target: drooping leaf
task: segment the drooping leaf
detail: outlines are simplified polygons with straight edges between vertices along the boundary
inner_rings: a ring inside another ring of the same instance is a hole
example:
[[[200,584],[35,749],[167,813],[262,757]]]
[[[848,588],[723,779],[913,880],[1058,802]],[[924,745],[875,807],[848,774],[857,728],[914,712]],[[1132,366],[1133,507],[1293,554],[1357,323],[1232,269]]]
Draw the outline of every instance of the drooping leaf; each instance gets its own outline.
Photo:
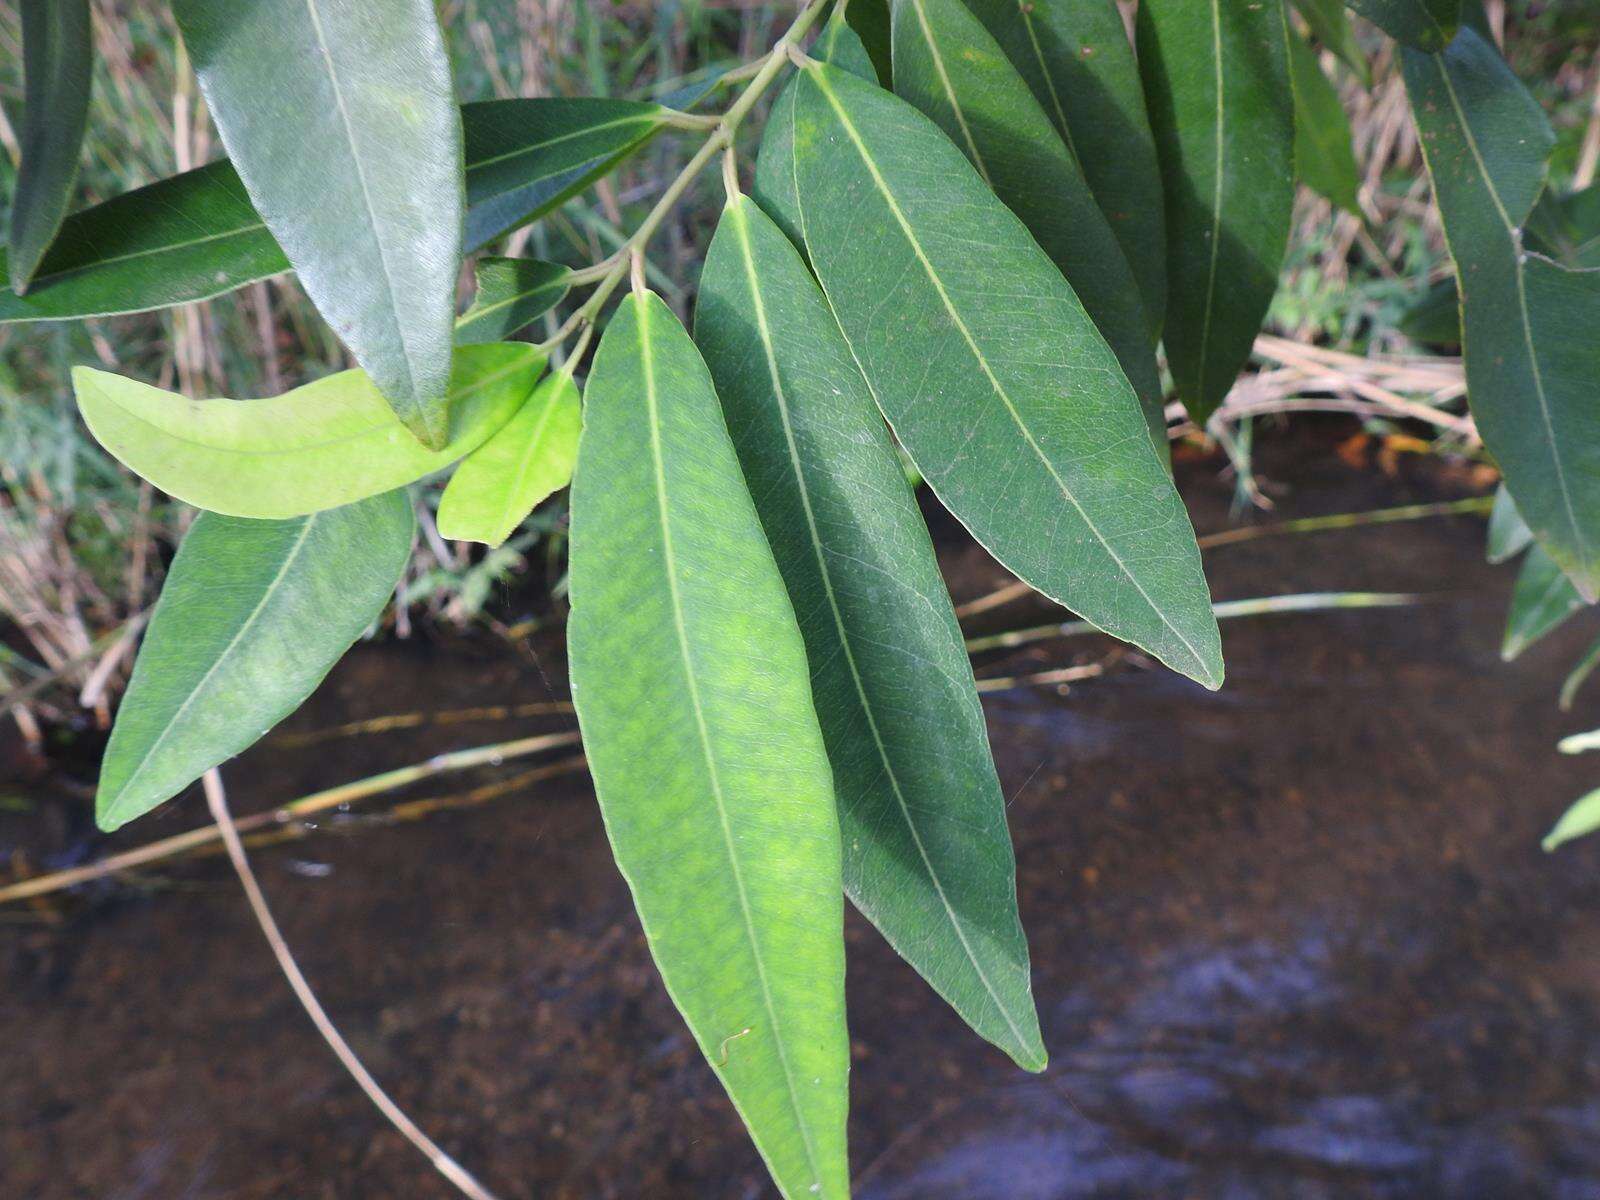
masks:
[[[1168,452],[1164,403],[1151,330],[1129,262],[1100,209],[1078,163],[999,46],[960,0],[893,0],[894,90],[937,123],[963,152],[1000,199],[1021,219],[1038,243],[1060,269],[1117,358],[1145,410],[1159,454]]]
[[[1491,510],[1487,531],[1486,560],[1493,565],[1503,563],[1515,557],[1530,545],[1533,539],[1532,533],[1522,519],[1508,489],[1502,484],[1497,489]]]
[[[95,813],[101,829],[114,830],[171,798],[206,771],[248,748],[307,698],[341,656],[381,612],[402,573],[411,548],[416,519],[405,491],[394,491],[336,509],[282,521],[247,520],[203,512],[191,526],[173,562],[139,654],[101,769]]]
[[[1138,50],[1162,172],[1167,213],[1168,297],[1164,339],[1177,390],[1197,423],[1204,423],[1227,395],[1245,363],[1274,294],[1288,236],[1293,204],[1293,91],[1288,72],[1283,0],[1144,0],[1138,11]]]
[[[1502,657],[1506,662],[1515,659],[1529,646],[1552,631],[1586,605],[1562,570],[1539,545],[1533,545],[1522,565],[1513,591],[1502,648]]]
[[[173,7],[212,115],[252,202],[291,261],[307,293],[410,430],[430,449],[440,449],[448,438],[446,403],[463,214],[462,135],[446,49],[431,0],[174,0]]]
[[[569,370],[562,369],[542,382],[512,419],[460,463],[442,495],[437,514],[438,532],[445,538],[501,545],[539,503],[571,481],[581,423],[579,393]]]
[[[1312,34],[1320,44],[1331,51],[1354,71],[1364,86],[1370,88],[1373,81],[1371,67],[1356,35],[1343,0],[1294,0],[1295,7],[1304,18]]]
[[[1588,600],[1600,590],[1600,408],[1595,405],[1595,380],[1600,377],[1600,271],[1570,269],[1526,248],[1521,231],[1544,184],[1545,162],[1554,139],[1544,115],[1489,42],[1465,26],[1442,55],[1405,50],[1406,82],[1461,291],[1463,351],[1470,404],[1478,430],[1498,464],[1530,530]]]
[[[335,507],[404,485],[444,467],[480,445],[508,421],[531,392],[545,360],[531,345],[503,343],[458,349],[447,397],[451,435],[440,451],[425,449],[400,423],[364,371],[339,372],[275,397],[253,400],[194,400],[124,377],[85,367],[74,368],[73,382],[81,415],[99,443],[127,467],[174,497],[215,512],[261,519],[281,519]]]
[[[663,978],[703,1053],[726,1087],[785,1197],[848,1196],[845,1129],[848,1048],[844,1017],[840,842],[829,767],[811,698],[804,643],[744,482],[705,364],[665,303],[653,295],[627,297],[607,327],[590,374],[572,499],[569,652],[573,696],[607,831]]]
[[[0,289],[0,322],[66,319],[146,311],[217,296],[291,269],[288,261],[249,200],[232,164],[221,160],[132,191],[68,217],[25,296]],[[477,250],[503,230],[537,219],[618,164],[662,127],[663,107],[621,100],[534,99],[470,103],[461,108],[467,148],[467,251]]]
[[[1462,0],[1345,0],[1349,8],[1377,25],[1392,37],[1409,47],[1428,52],[1441,51],[1451,43],[1461,20]]]
[[[1142,412],[1114,356],[1052,262],[935,125],[902,100],[826,65],[811,65],[796,79],[788,129],[770,127],[757,169],[758,199],[802,237],[812,265],[880,407],[923,476],[949,509],[1017,576],[1114,635],[1133,642],[1210,687],[1221,683],[1219,638],[1188,517],[1150,441]]]
[[[1161,175],[1139,72],[1121,15],[1114,0],[969,0],[968,6],[1004,49],[1077,159],[1138,280],[1140,296],[1152,333],[1160,330],[1166,306],[1167,282],[1166,238]]]
[[[1565,811],[1540,844],[1547,853],[1553,851],[1563,844],[1600,829],[1600,788],[1586,794]]]
[[[21,0],[24,86],[20,162],[10,216],[8,279],[15,292],[24,292],[68,210],[85,132],[92,73],[92,31],[88,0]]]
[[[1581,688],[1600,663],[1600,640],[1596,640],[1572,668],[1564,680],[1559,695],[1558,706],[1563,711],[1570,711]]]
[[[898,951],[976,1030],[1029,1069],[1042,1069],[1045,1057],[1029,985],[1028,951],[1016,908],[1015,868],[1000,790],[969,662],[924,524],[881,417],[826,301],[792,244],[753,201],[731,198],[711,244],[700,286],[694,333],[716,385],[751,494],[799,619],[811,666],[812,687],[838,795],[846,891]]]
[[[563,266],[531,259],[486,257],[479,260],[475,268],[477,291],[471,306],[457,321],[455,338],[458,345],[494,342],[508,338],[541,316],[564,298],[570,287],[570,270]]]
[[[1358,195],[1360,175],[1354,156],[1351,125],[1338,93],[1323,72],[1314,49],[1303,39],[1291,34],[1289,56],[1295,103],[1295,165],[1300,180],[1336,205],[1360,217]]]

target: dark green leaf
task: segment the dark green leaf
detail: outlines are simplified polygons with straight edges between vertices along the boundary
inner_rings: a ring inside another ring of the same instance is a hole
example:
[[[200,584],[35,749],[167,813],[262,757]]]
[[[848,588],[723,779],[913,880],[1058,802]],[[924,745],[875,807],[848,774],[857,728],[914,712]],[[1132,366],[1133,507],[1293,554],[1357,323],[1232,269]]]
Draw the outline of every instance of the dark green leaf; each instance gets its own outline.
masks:
[[[989,186],[1018,217],[1060,270],[1117,358],[1143,405],[1159,453],[1167,453],[1164,398],[1155,358],[1151,326],[1142,307],[1133,272],[1070,150],[993,38],[959,0],[893,0],[895,92],[933,119],[966,155]]]
[[[477,291],[472,304],[456,322],[456,341],[458,345],[494,342],[508,338],[541,316],[564,298],[569,289],[570,270],[563,266],[530,259],[485,257],[477,262],[475,269]]]
[[[87,120],[92,68],[92,31],[88,0],[21,0],[24,86],[20,163],[10,218],[8,276],[13,289],[22,294],[54,238],[69,207]]]
[[[1444,49],[1455,35],[1461,18],[1462,0],[1346,0],[1348,7],[1377,25],[1392,37],[1408,46],[1425,51],[1434,52]]]
[[[1282,0],[1144,0],[1139,9],[1139,54],[1165,185],[1169,290],[1164,339],[1177,390],[1197,423],[1204,423],[1224,399],[1247,360],[1274,293],[1289,231],[1294,197],[1293,107]]]
[[[1463,347],[1470,406],[1486,447],[1494,456],[1529,528],[1588,600],[1600,589],[1600,409],[1595,406],[1594,381],[1600,377],[1600,272],[1569,269],[1525,248],[1521,231],[1542,188],[1553,135],[1541,111],[1489,42],[1466,26],[1442,55],[1405,50],[1406,82],[1462,294]]]
[[[307,293],[417,438],[434,450],[448,439],[446,405],[463,213],[461,121],[454,100],[449,60],[431,0],[174,0],[173,7],[212,115],[252,201],[292,263]]]
[[[1487,530],[1486,558],[1492,564],[1499,564],[1514,558],[1530,545],[1534,537],[1522,519],[1508,489],[1502,483],[1496,490]]]
[[[860,37],[848,22],[842,10],[836,9],[810,49],[812,57],[848,71],[874,84],[879,82],[877,70]]]
[[[1292,34],[1289,39],[1291,71],[1295,103],[1295,165],[1300,180],[1335,204],[1360,217],[1358,191],[1361,177],[1354,158],[1351,127],[1338,93],[1321,70],[1316,51],[1303,39]]]
[[[748,493],[705,364],[665,303],[654,296],[625,298],[605,332],[589,378],[572,502],[569,651],[572,691],[607,831],[667,988],[745,1121],[785,1197],[848,1196],[845,1130],[848,1047],[845,1024],[840,843],[828,760],[812,704],[804,642]]]
[[[1434,284],[1404,312],[1399,323],[1399,331],[1414,341],[1426,344],[1451,347],[1460,345],[1461,331],[1459,296],[1453,277]]]
[[[1373,81],[1371,67],[1356,35],[1343,0],[1294,0],[1295,6],[1304,18],[1313,35],[1321,45],[1330,50],[1354,71],[1364,86],[1370,87]]]
[[[1529,218],[1524,232],[1527,247],[1569,267],[1588,269],[1600,267],[1600,183],[1562,196],[1549,187],[1542,193]]]
[[[968,6],[1002,46],[1073,153],[1138,279],[1141,299],[1152,333],[1159,332],[1166,307],[1167,269],[1162,180],[1138,70],[1123,20],[1114,0],[969,0]]]
[[[889,0],[847,0],[842,6],[849,24],[856,33],[875,68],[874,81],[888,88],[892,78],[891,26]]]
[[[1553,630],[1586,605],[1560,567],[1537,544],[1530,549],[1521,568],[1513,591],[1501,653],[1506,662],[1515,659],[1529,646]]]
[[[752,496],[797,613],[811,663],[812,687],[838,794],[846,892],[892,944],[976,1030],[1031,1070],[1043,1069],[1045,1058],[1029,986],[1028,951],[1016,909],[1015,870],[1005,814],[970,665],[924,524],[881,417],[826,301],[792,244],[751,200],[733,197],[710,246],[700,286],[694,334],[710,368]]]
[[[811,261],[877,401],[932,489],[995,555],[1029,584],[1210,687],[1222,677],[1219,638],[1188,517],[1151,444],[1143,416],[1117,362],[1054,264],[938,128],[905,102],[836,69],[816,64],[799,73],[786,127],[771,126],[756,173],[760,200],[802,236]]]
[[[164,802],[208,770],[249,747],[305,700],[352,643],[380,615],[408,560],[416,520],[406,493],[398,490],[343,507],[285,521],[256,521],[204,513],[192,525],[170,569],[138,658],[102,765],[96,807],[99,826],[112,831]]]

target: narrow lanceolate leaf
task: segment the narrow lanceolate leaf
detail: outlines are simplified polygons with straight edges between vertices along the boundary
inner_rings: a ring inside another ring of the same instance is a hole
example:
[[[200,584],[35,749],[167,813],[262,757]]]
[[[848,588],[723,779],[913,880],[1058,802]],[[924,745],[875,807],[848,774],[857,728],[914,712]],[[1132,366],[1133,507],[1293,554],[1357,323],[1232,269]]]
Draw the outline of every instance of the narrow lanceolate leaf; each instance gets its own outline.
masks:
[[[208,510],[244,517],[278,520],[338,506],[406,484],[442,468],[476,448],[509,421],[532,390],[545,360],[531,345],[501,344],[460,348],[447,392],[451,435],[441,450],[427,450],[403,427],[364,371],[342,371],[276,397],[253,400],[193,400],[134,380],[85,367],[74,368],[73,382],[80,411],[93,436],[119,461],[172,496]]]
[[[254,208],[230,162],[218,161],[130,192],[68,217],[24,296],[0,289],[0,322],[66,319],[144,311],[213,297],[291,269],[289,262]],[[537,219],[611,169],[662,127],[662,106],[619,100],[538,99],[490,101],[465,105],[461,110],[467,148],[467,229],[465,250],[477,250],[504,230]]]
[[[24,292],[68,210],[86,125],[92,66],[92,32],[88,0],[21,0],[24,86],[20,161],[10,219],[8,277],[14,291]]]
[[[1159,451],[1167,452],[1164,402],[1151,332],[1130,265],[1075,159],[995,40],[959,0],[893,0],[894,91],[934,120],[963,152],[1000,199],[1012,210],[1060,269],[1118,359],[1143,406]]]
[[[475,266],[477,290],[472,305],[456,322],[456,343],[460,345],[500,341],[510,337],[559,303],[569,290],[570,270],[563,266],[531,259],[484,257]]]
[[[1028,951],[1017,912],[1014,863],[1000,791],[968,660],[928,535],[881,417],[826,301],[792,244],[752,200],[732,198],[711,244],[700,284],[695,335],[712,373],[757,511],[796,610],[811,666],[812,687],[838,795],[846,892],[892,944],[976,1030],[1031,1070],[1043,1069],[1045,1057],[1029,985]]]
[[[1165,184],[1169,290],[1164,339],[1177,390],[1196,421],[1203,424],[1226,396],[1247,359],[1275,291],[1292,215],[1294,167],[1293,91],[1288,72],[1283,0],[1144,0],[1139,9],[1139,56]]]
[[[1298,179],[1336,205],[1359,216],[1358,190],[1361,178],[1354,156],[1351,126],[1338,93],[1323,72],[1316,52],[1301,36],[1289,36],[1289,55],[1295,103],[1295,162]]]
[[[210,768],[245,750],[304,701],[347,649],[381,613],[410,555],[415,517],[404,491],[396,491],[337,509],[283,521],[256,521],[204,513],[190,528],[171,567],[142,646],[102,764],[96,807],[99,826],[112,831],[169,799]]]
[[[1345,0],[1352,10],[1376,24],[1392,37],[1410,47],[1429,52],[1441,51],[1450,43],[1460,23],[1462,0]]]
[[[581,422],[579,392],[569,370],[563,369],[541,383],[514,417],[460,463],[444,491],[437,514],[437,527],[442,537],[501,546],[539,503],[570,482],[575,461]]]
[[[1582,797],[1565,812],[1541,843],[1543,850],[1549,852],[1568,842],[1600,829],[1600,790],[1594,790]]]
[[[1294,0],[1294,6],[1304,18],[1312,34],[1322,46],[1331,51],[1354,71],[1364,86],[1370,87],[1373,81],[1371,67],[1356,35],[1343,0]]]
[[[1595,380],[1600,377],[1600,271],[1570,269],[1526,248],[1522,231],[1541,189],[1553,135],[1541,111],[1489,42],[1471,28],[1463,28],[1442,55],[1405,51],[1406,82],[1461,290],[1463,348],[1470,407],[1485,444],[1497,461],[1525,522],[1587,600],[1600,595],[1600,410],[1595,403]]]
[[[243,6],[230,0],[176,0],[173,6],[210,109],[251,199],[295,267],[308,294],[415,435],[432,450],[443,446],[447,437],[446,403],[463,207],[461,122],[453,96],[449,60],[431,0],[260,0]]]
[[[1562,711],[1570,711],[1580,690],[1600,663],[1600,639],[1596,639],[1578,662],[1571,668],[1560,689],[1558,703]]]
[[[797,78],[787,129],[772,127],[756,173],[760,200],[799,235],[876,399],[920,472],[950,510],[1016,575],[1114,635],[1133,642],[1210,687],[1223,677],[1219,640],[1191,526],[1151,442],[1138,402],[1116,360],[1055,265],[938,128],[905,102],[827,66],[809,66]]]
[[[1488,523],[1486,553],[1487,561],[1492,564],[1499,564],[1510,560],[1527,548],[1533,539],[1532,533],[1522,519],[1508,489],[1502,483],[1496,491]]]
[[[1502,656],[1507,662],[1515,659],[1529,646],[1552,631],[1586,605],[1560,567],[1538,546],[1533,546],[1523,564],[1514,587],[1502,648]]]
[[[1166,304],[1167,274],[1161,174],[1139,74],[1125,26],[1114,0],[968,0],[967,5],[1000,43],[1075,156],[1138,280],[1141,300],[1153,332],[1159,332]]]
[[[848,1196],[845,1128],[848,1049],[844,1017],[840,841],[828,761],[812,703],[804,643],[747,489],[703,360],[666,305],[654,296],[626,298],[607,328],[590,374],[572,503],[569,645],[572,692],[607,831],[667,988],[747,1125],[783,1194],[793,1200]]]

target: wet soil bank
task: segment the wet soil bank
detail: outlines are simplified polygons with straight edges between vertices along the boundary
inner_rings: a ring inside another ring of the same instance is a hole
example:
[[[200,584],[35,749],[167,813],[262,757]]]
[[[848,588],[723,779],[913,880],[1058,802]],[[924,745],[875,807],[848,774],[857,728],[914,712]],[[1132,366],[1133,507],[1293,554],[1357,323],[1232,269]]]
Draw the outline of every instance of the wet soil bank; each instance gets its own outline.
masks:
[[[1600,686],[1566,717],[1553,704],[1560,677],[1594,630],[1566,629],[1507,666],[1496,655],[1511,572],[1481,564],[1482,521],[1456,518],[1240,544],[1207,554],[1218,599],[1345,588],[1447,593],[1426,607],[1247,619],[1224,625],[1229,682],[1215,696],[1159,670],[1123,669],[1071,689],[998,692],[984,702],[1007,795],[1051,1069],[1028,1077],[976,1040],[858,918],[848,927],[854,1052],[852,1138],[858,1195],[866,1200],[1067,1200],[1071,1198],[1600,1197],[1600,840],[1546,857],[1537,840],[1568,801],[1600,780],[1600,763],[1558,757],[1558,736],[1600,724]],[[583,775],[538,783],[497,801],[402,824],[347,817],[310,839],[257,851],[256,864],[282,927],[330,1012],[404,1108],[503,1197],[730,1199],[768,1195],[758,1160],[656,980]],[[83,892],[43,912],[0,910],[0,1198],[121,1200],[450,1196],[348,1082],[290,997],[224,863],[208,859]],[[490,643],[363,646],[288,727],[301,732],[386,713],[559,698],[564,688],[558,637],[519,658]],[[565,726],[553,719],[450,725],[251,753],[227,772],[239,813],[441,751]],[[1276,518],[1463,495],[1465,477],[1403,464],[1398,479],[1343,464],[1322,435],[1277,439],[1262,450],[1267,477],[1295,481]],[[28,804],[0,806],[0,862],[22,850],[35,868],[58,866],[200,824],[204,802],[190,796],[115,839],[98,838],[60,776],[6,787]],[[937,526],[953,591],[966,599],[1002,581],[998,569],[942,521]],[[1183,472],[1199,529],[1225,527],[1229,489],[1202,463]],[[1095,640],[1047,645],[1011,659],[1005,674],[1104,655]],[[1024,604],[988,617],[988,629],[1033,623],[1048,610]],[[510,767],[413,793],[425,796],[504,776]]]

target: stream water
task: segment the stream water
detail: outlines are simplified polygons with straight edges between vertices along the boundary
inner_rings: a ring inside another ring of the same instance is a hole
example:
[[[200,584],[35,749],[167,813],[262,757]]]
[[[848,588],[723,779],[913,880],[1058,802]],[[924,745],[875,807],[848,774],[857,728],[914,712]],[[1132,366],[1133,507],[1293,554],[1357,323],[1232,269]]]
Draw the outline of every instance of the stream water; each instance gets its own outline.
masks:
[[[861,1200],[1075,1200],[1085,1198],[1600,1198],[1600,839],[1545,856],[1537,841],[1568,801],[1600,780],[1600,763],[1558,757],[1557,737],[1600,724],[1600,685],[1567,716],[1553,702],[1563,671],[1595,631],[1565,629],[1508,666],[1496,654],[1511,572],[1481,564],[1482,520],[1465,517],[1243,543],[1207,555],[1218,599],[1345,588],[1443,593],[1423,607],[1252,618],[1224,626],[1229,682],[1218,695],[1136,664],[1071,688],[996,692],[985,703],[1010,810],[1050,1070],[1028,1077],[974,1038],[858,918],[849,925],[853,1155]],[[403,823],[342,816],[313,837],[256,851],[255,862],[284,931],[331,1014],[404,1108],[503,1197],[731,1200],[769,1195],[759,1162],[654,975],[583,774],[537,782],[502,799]],[[212,857],[83,890],[44,909],[0,911],[0,1198],[116,1200],[452,1196],[347,1081],[288,993],[224,863]],[[301,733],[383,713],[539,700],[564,692],[558,637],[514,657],[490,641],[362,646],[287,728]],[[465,723],[251,752],[226,773],[240,813],[437,752],[565,726],[560,716],[517,723]],[[113,840],[93,835],[68,773],[50,772],[4,791],[27,802],[0,806],[0,863],[63,866],[199,824],[204,803],[190,796]],[[1404,465],[1396,479],[1347,467],[1320,442],[1284,438],[1261,469],[1296,484],[1272,519],[1462,495],[1465,477]],[[969,598],[1004,578],[942,521],[937,529],[954,593]],[[1224,527],[1228,492],[1211,467],[1184,473],[1198,528]],[[1009,660],[1007,674],[1106,653],[1094,640],[1048,644]],[[1033,623],[1048,611],[1025,604],[990,616],[988,628]],[[509,767],[413,791],[418,797],[503,777]]]

